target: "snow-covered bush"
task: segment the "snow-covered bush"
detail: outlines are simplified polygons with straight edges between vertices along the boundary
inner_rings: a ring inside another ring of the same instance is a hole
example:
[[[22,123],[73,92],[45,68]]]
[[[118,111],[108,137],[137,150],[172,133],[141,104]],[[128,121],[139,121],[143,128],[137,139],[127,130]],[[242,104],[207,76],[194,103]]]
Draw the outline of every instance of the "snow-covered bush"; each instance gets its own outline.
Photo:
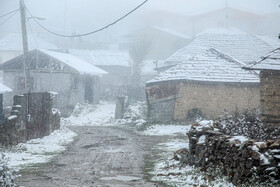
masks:
[[[3,187],[13,187],[17,186],[14,181],[17,176],[16,176],[14,171],[9,169],[7,166],[7,160],[5,159],[4,154],[1,154],[0,163],[0,186]]]
[[[280,138],[279,134],[280,130],[276,128],[272,130],[267,129],[264,125],[260,119],[258,114],[256,110],[250,110],[252,111],[246,110],[243,115],[239,115],[236,113],[235,115],[231,115],[225,111],[223,115],[216,121],[215,122],[215,127],[220,129],[224,134],[231,135],[242,135],[259,141],[263,141],[269,139],[275,139]]]

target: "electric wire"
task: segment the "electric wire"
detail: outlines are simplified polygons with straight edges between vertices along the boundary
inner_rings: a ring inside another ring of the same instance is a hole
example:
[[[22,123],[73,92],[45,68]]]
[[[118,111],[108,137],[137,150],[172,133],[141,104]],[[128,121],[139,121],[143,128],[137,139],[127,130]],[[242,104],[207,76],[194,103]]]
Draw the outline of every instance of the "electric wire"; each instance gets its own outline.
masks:
[[[19,9],[16,9],[12,11],[2,15],[0,17],[1,18],[13,13],[14,12],[19,11]]]
[[[47,28],[43,26],[40,22],[35,19],[27,8],[26,9],[26,10],[33,20],[42,28],[48,32],[54,35],[62,37],[70,37],[68,38],[80,37],[89,35],[97,33],[109,28],[110,27],[114,25],[131,14],[138,9],[148,2],[150,0],[146,0],[144,1],[136,7],[130,11],[126,14],[121,17],[113,22],[105,26],[93,31],[81,34],[73,35],[65,35],[53,32]]]
[[[0,23],[0,27],[2,25],[10,19],[15,15],[17,14],[18,10],[15,12],[13,13],[15,14],[13,14],[6,19],[2,22]]]
[[[39,48],[36,38],[34,35],[34,33],[32,29],[31,24],[30,25],[29,21],[27,21],[31,32],[33,38],[35,42],[37,48]]]

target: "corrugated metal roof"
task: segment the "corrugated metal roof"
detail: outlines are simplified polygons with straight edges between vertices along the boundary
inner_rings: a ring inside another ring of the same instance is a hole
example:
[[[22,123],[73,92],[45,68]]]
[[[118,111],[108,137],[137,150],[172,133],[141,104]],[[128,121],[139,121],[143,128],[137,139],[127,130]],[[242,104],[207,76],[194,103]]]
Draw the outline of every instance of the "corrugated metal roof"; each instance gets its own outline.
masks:
[[[62,62],[76,70],[80,73],[83,74],[98,75],[102,75],[107,74],[107,72],[99,68],[72,55],[68,54],[51,51],[42,49],[39,49],[41,52],[53,57],[54,58]]]

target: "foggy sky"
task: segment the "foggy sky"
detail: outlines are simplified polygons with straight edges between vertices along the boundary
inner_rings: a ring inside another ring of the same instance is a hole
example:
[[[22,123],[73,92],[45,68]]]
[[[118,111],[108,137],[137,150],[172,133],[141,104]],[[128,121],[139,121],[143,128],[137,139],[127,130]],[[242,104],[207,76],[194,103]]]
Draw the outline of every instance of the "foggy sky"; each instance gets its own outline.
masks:
[[[64,34],[70,34],[74,32],[82,33],[91,31],[99,28],[117,19],[132,9],[144,0],[24,0],[27,7],[34,16],[43,17],[46,19],[40,22],[53,31]],[[225,6],[226,0],[150,0],[149,2],[128,18],[122,21],[108,30],[98,35],[109,35],[110,32],[119,33],[124,33],[129,30],[133,30],[137,25],[137,16],[142,15],[148,12],[161,10],[184,15],[185,16],[191,15],[197,13],[215,9]],[[280,8],[277,6],[280,4],[280,0],[228,0],[228,5],[245,10],[263,14],[278,12],[280,12]],[[20,18],[18,13],[15,17],[4,24],[0,26],[0,37],[11,32],[20,32]],[[19,0],[0,0],[0,15],[19,7]],[[44,32],[31,19],[30,23],[34,32]],[[0,23],[3,22],[1,18]]]

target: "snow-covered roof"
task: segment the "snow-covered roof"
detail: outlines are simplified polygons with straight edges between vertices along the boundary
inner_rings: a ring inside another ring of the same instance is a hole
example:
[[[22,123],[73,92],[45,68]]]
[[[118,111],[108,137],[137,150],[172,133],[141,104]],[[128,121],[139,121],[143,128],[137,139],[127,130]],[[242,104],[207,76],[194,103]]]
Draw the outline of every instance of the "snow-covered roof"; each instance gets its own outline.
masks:
[[[79,73],[83,74],[98,75],[102,75],[107,74],[107,72],[93,65],[78,58],[72,55],[68,54],[51,51],[43,49],[40,49],[38,50],[62,62],[74,69],[78,71]]]
[[[254,72],[247,71],[242,68],[245,64],[215,49],[211,48],[203,52],[199,55],[194,57],[175,66],[160,74],[152,80],[147,82],[147,84],[152,83],[175,80],[189,81],[210,82],[233,83],[258,83],[259,79],[258,75]]]
[[[0,94],[7,93],[12,91],[12,89],[1,83],[0,84]]]
[[[21,33],[12,33],[5,36],[5,37],[0,40],[0,50],[12,50],[21,51],[23,50],[22,41],[22,37]],[[32,35],[28,35],[28,49],[31,50],[38,48],[45,49],[53,50],[57,50],[58,48],[58,47],[40,38],[35,36],[33,37]],[[33,38],[35,37],[35,39]]]
[[[76,56],[76,57],[89,63],[93,63],[93,61],[90,50],[84,49],[68,49],[68,53],[74,56]]]
[[[247,33],[236,29],[208,29],[198,34],[192,42],[169,57],[164,64],[165,66],[179,63],[184,61],[191,57],[198,55],[204,51],[209,48],[214,48],[218,50],[222,51],[231,56],[247,64],[258,59],[262,55],[266,54],[270,51],[280,46],[280,43],[275,40],[257,36],[252,34]]]
[[[252,63],[245,66],[244,69],[255,70],[280,70],[280,48],[278,48],[270,52],[267,56],[263,57],[257,62]]]
[[[95,65],[101,65],[105,66],[112,65],[127,66],[127,67],[131,65],[131,59],[128,51],[116,50],[94,50],[90,52],[90,54],[92,58],[92,63]]]
[[[188,35],[178,32],[168,28],[164,28],[156,26],[152,27],[154,28],[161,31],[165,32],[172,35],[176,36],[180,38],[186,39],[190,39],[192,38]]]

